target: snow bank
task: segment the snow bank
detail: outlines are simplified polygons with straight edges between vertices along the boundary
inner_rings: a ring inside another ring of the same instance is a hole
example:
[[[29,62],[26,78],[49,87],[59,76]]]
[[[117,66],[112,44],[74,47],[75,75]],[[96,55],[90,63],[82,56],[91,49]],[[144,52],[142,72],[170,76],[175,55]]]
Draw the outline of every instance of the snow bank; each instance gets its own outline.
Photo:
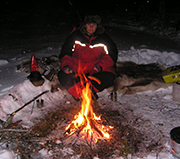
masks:
[[[0,148],[0,159],[16,159],[13,157],[15,157],[13,152],[2,148]]]
[[[8,64],[8,62],[9,61],[5,60],[0,59],[0,66],[3,65]]]
[[[132,46],[130,50],[127,51],[123,50],[119,52],[118,57],[118,61],[124,62],[125,61],[130,61],[134,62],[138,64],[142,64],[157,63],[161,65],[165,65],[169,67],[171,66],[178,65],[180,64],[179,58],[180,60],[180,54],[179,54],[172,52],[165,52],[167,51],[161,52],[156,50],[144,49],[136,49]]]
[[[39,87],[35,87],[29,80],[26,80],[22,83],[18,85],[8,92],[8,94],[1,99],[0,102],[0,118],[2,121],[6,121],[8,119],[9,115],[10,114],[17,110],[43,92],[48,91],[48,92],[38,97],[39,100],[43,100],[44,102],[43,108],[39,108],[38,109],[36,100],[33,101],[21,110],[17,112],[13,118],[13,122],[14,121],[22,120],[22,125],[27,128],[28,128],[34,125],[37,121],[34,121],[35,117],[37,120],[39,119],[45,115],[48,111],[52,111],[54,109],[61,109],[57,107],[62,104],[59,103],[65,103],[70,99],[72,98],[66,91],[62,91],[60,90],[57,92],[51,93],[50,88],[49,81],[45,79],[45,81],[43,85]]]

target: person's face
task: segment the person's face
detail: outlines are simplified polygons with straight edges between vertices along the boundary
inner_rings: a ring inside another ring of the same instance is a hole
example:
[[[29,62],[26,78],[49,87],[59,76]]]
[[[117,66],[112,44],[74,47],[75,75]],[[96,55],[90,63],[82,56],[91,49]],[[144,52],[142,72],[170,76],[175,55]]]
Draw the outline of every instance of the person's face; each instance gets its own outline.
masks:
[[[90,24],[86,24],[86,29],[89,34],[93,34],[96,30],[97,28],[97,24],[95,23],[88,23]]]

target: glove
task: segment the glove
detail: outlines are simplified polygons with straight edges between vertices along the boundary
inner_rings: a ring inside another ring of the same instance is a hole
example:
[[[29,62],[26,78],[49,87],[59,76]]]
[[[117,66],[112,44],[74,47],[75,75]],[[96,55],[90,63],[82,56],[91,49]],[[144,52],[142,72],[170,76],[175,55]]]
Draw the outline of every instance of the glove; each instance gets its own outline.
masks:
[[[95,64],[94,69],[96,72],[100,72],[102,70],[96,65]]]
[[[66,67],[62,70],[67,74],[69,74],[73,73],[72,69],[68,67]]]

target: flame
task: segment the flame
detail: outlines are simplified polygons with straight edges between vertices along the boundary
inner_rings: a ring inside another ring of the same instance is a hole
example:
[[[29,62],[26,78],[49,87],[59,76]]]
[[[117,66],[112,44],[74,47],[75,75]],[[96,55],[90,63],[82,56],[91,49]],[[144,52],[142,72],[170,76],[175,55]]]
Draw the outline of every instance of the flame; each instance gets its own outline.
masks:
[[[108,130],[112,129],[114,127],[110,126],[105,126],[99,122],[101,122],[101,116],[95,116],[97,115],[93,112],[92,101],[92,93],[90,87],[90,83],[86,78],[86,86],[83,85],[83,83],[81,84],[85,87],[82,90],[82,96],[81,109],[77,116],[76,114],[74,117],[74,120],[67,126],[65,130],[67,135],[71,135],[75,133],[81,134],[81,137],[84,138],[93,140],[95,143],[99,140],[97,139],[104,139],[102,138],[109,139],[110,139],[110,134],[109,136]],[[84,78],[86,77],[84,76],[83,76]]]

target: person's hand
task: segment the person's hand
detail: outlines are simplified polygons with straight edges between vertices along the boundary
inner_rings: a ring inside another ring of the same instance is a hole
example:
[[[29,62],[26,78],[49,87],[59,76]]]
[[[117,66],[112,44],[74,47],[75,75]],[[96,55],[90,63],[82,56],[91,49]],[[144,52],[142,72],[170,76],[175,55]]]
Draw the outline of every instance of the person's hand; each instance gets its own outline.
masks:
[[[73,73],[72,69],[67,67],[63,70],[66,74],[70,74]]]
[[[99,72],[101,70],[95,65],[93,69],[97,72]]]

